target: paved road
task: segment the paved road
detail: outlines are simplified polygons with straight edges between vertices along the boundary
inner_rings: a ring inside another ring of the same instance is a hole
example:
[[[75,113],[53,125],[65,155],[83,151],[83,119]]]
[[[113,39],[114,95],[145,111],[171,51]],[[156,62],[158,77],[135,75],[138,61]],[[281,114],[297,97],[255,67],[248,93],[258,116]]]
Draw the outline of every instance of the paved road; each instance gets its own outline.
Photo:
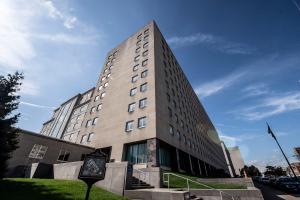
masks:
[[[263,185],[256,182],[254,182],[255,187],[259,188],[260,189],[265,200],[300,200],[300,194],[288,194],[279,190],[277,190],[273,188],[266,185]]]

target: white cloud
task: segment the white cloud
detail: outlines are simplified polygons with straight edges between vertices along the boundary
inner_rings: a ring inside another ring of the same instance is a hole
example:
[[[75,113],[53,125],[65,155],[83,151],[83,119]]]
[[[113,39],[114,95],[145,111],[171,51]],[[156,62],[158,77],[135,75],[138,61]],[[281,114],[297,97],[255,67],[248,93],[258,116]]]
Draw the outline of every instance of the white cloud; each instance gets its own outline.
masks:
[[[245,96],[246,97],[250,97],[259,96],[270,93],[269,89],[268,89],[266,84],[262,83],[258,84],[255,84],[248,86],[242,90],[244,92]]]
[[[28,102],[21,101],[20,104],[21,105],[23,105],[37,108],[48,109],[55,109],[55,107],[48,106],[36,104]]]
[[[291,92],[282,94],[272,97],[267,97],[261,100],[263,101],[256,106],[248,107],[241,110],[234,112],[240,115],[244,118],[248,120],[258,120],[283,113],[295,110],[299,110],[300,108],[300,92],[296,91],[298,92]]]
[[[61,43],[68,44],[80,45],[87,44],[93,44],[99,37],[96,35],[85,36],[81,35],[74,35],[62,33],[57,33],[59,34],[36,34],[31,36],[34,38],[44,40],[61,44]]]
[[[199,45],[208,46],[206,47],[228,54],[252,54],[254,51],[254,49],[249,47],[248,45],[243,44],[229,41],[225,40],[220,37],[215,36],[211,34],[200,33],[196,33],[196,34],[185,36],[180,37],[176,36],[167,39],[168,43],[176,48],[195,45]]]
[[[71,16],[61,11],[54,5],[53,1],[49,0],[43,0],[42,2],[41,0],[41,5],[48,11],[49,17],[53,18],[54,19],[58,19],[62,21],[64,26],[69,29],[75,28],[74,27],[77,21],[77,18],[75,16]]]
[[[244,72],[240,72],[236,73],[236,72],[222,78],[211,81],[212,82],[205,83],[195,88],[195,90],[196,94],[203,98],[206,97],[210,96],[219,92],[231,86],[238,81],[248,73],[245,70]]]

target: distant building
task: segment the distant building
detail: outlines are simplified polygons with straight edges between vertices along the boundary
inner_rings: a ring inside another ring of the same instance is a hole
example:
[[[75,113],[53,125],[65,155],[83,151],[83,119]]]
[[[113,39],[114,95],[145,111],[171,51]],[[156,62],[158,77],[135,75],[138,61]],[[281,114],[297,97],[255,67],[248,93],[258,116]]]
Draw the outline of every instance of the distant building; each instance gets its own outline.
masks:
[[[244,167],[245,165],[244,161],[240,152],[240,150],[238,146],[234,147],[229,147],[228,149],[232,162],[235,172],[236,175],[238,176],[242,176],[241,171]]]
[[[236,175],[233,164],[231,158],[230,154],[228,150],[228,149],[223,141],[221,141],[221,144],[222,148],[225,158],[228,169],[229,172],[231,177],[235,177]]]

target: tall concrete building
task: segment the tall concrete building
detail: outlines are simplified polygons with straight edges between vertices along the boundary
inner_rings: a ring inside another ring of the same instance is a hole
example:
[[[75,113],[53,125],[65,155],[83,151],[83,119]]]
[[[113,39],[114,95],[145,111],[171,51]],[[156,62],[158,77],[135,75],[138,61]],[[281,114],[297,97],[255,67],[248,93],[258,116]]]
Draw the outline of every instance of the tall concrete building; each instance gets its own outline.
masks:
[[[242,176],[241,171],[244,168],[245,164],[241,154],[240,150],[238,146],[234,146],[236,147],[229,147],[228,149],[233,166],[235,172],[234,173],[238,176]]]
[[[101,73],[95,87],[68,100],[55,110],[52,119],[45,123],[41,133],[50,136],[97,148],[108,154],[111,162],[128,161],[141,168],[158,166],[165,169],[183,171],[200,175],[208,176],[229,174],[219,137],[213,125],[183,71],[154,21],[152,21],[108,53]]]

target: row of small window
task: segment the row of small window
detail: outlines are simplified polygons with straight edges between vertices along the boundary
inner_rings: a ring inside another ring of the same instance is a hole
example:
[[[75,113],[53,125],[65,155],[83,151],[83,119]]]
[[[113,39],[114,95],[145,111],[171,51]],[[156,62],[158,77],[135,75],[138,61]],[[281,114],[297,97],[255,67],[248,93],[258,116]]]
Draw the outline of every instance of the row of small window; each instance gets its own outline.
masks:
[[[105,83],[104,84],[99,86],[98,88],[98,92],[99,91],[104,88],[105,88],[110,84],[107,82]]]
[[[106,79],[108,79],[111,75],[111,73],[107,74],[107,75],[102,77],[101,80],[101,82],[105,80]]]
[[[141,38],[139,39],[138,40],[136,43],[137,46],[140,46],[142,42]],[[149,39],[149,35],[145,35],[143,39],[144,41],[148,41]]]
[[[148,62],[148,59],[145,60],[141,62],[143,63],[141,64],[143,68],[144,67],[147,66]],[[139,64],[137,64],[133,66],[133,71],[137,71],[139,66]]]
[[[148,72],[148,70],[144,70],[146,71],[141,72],[141,78],[145,78],[147,76]],[[139,75],[135,75],[134,77],[133,75],[131,82],[134,83],[138,80]]]
[[[94,100],[95,102],[99,100],[99,99],[103,99],[105,97],[106,93],[105,92],[101,93],[101,94],[96,96]]]
[[[149,42],[145,42],[143,45],[143,49],[144,49],[148,48],[149,44]],[[141,48],[142,47],[138,46],[135,51],[136,53],[140,53],[141,52]],[[148,50],[145,50],[142,55],[145,56],[147,56],[143,54],[148,54]]]
[[[92,139],[94,135],[93,131],[92,133],[86,134],[82,136],[80,143],[82,144],[86,144],[90,142],[91,142]]]
[[[145,84],[140,85],[140,92],[146,92],[147,90],[147,83],[143,83]],[[137,87],[133,88],[130,90],[130,96],[134,96],[137,92]]]
[[[149,28],[145,29],[144,34],[147,35],[149,34],[149,29],[147,29]],[[144,33],[140,33],[137,37],[137,39],[141,39],[142,38],[142,34]]]
[[[144,128],[146,127],[147,121],[147,117],[140,117],[142,118],[138,118],[138,126],[137,126],[139,129]],[[128,132],[132,131],[134,127],[134,120],[130,120],[132,121],[127,121],[125,127],[125,131]]]
[[[98,119],[100,118],[96,117],[92,120],[93,119],[87,120],[86,125],[86,127],[88,127],[92,125],[96,125],[98,121]]]
[[[102,109],[102,104],[100,104],[96,107],[97,106],[92,107],[90,113],[93,113]]]
[[[186,135],[183,135],[183,142],[189,146],[189,147],[196,148],[196,144],[195,143],[190,141],[191,140],[186,139]],[[175,130],[173,126],[171,125],[169,125],[169,134],[173,136],[175,134]],[[181,140],[181,134],[179,130],[176,131],[176,137],[179,139],[177,140]]]
[[[139,100],[139,108],[142,109],[146,107],[147,105],[147,98],[142,98],[144,99]],[[134,112],[135,108],[136,102],[134,102],[128,105],[128,111],[129,113]]]
[[[134,61],[137,62],[140,60],[140,55],[138,55],[134,57]],[[142,53],[143,57],[146,57],[148,54],[148,50],[147,50]]]
[[[112,64],[111,66],[105,69],[104,72],[105,73],[106,73],[112,70],[113,66]]]

